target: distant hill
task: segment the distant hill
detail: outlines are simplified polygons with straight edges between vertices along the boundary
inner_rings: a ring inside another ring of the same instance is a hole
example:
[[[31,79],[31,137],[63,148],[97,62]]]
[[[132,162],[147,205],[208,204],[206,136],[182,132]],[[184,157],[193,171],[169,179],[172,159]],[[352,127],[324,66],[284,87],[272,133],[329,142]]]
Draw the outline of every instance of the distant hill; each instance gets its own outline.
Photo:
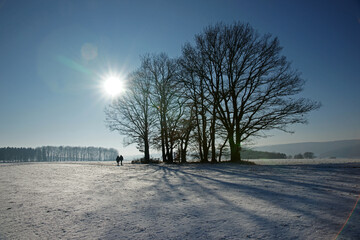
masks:
[[[324,158],[336,157],[337,158],[360,158],[360,139],[355,140],[330,141],[326,142],[305,142],[299,143],[285,144],[262,146],[254,147],[253,149],[258,151],[279,152],[294,156],[295,154],[307,152],[313,152],[317,157]]]

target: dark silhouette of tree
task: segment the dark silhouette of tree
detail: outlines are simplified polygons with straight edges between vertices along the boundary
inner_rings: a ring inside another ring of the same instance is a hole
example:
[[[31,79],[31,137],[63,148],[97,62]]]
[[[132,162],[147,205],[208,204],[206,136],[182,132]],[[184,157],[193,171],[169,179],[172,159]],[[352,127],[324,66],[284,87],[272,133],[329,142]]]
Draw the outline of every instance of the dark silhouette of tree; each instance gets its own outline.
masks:
[[[320,103],[295,96],[303,90],[305,81],[300,77],[300,73],[292,68],[289,61],[280,53],[282,49],[277,38],[268,34],[261,36],[248,24],[236,23],[229,25],[220,23],[213,26],[209,26],[200,34],[195,36],[195,45],[188,43],[183,47],[181,64],[190,77],[185,80],[195,102],[197,126],[200,140],[200,156],[202,147],[205,153],[207,141],[206,137],[209,136],[211,140],[215,141],[215,123],[218,119],[226,130],[231,153],[231,162],[241,162],[241,144],[253,136],[264,136],[264,131],[274,129],[290,132],[287,128],[288,124],[307,123],[306,114],[320,107]],[[208,135],[204,134],[206,124],[210,122]],[[211,146],[215,143],[210,141]],[[207,160],[206,156],[202,159]]]
[[[41,162],[50,161],[103,161],[114,160],[118,154],[117,150],[111,148],[81,147],[59,146],[60,147],[52,146],[43,146],[45,147],[29,148],[13,148],[9,147],[5,148],[0,148],[0,161],[5,162],[30,162],[37,161]]]
[[[285,159],[287,158],[286,154],[282,153],[271,152],[257,151],[249,149],[243,148],[242,147],[241,153],[243,158],[246,159]]]
[[[187,151],[189,146],[191,142],[191,134],[195,126],[194,115],[191,105],[187,104],[186,106],[185,104],[185,110],[186,109],[183,116],[180,120],[180,122],[178,126],[178,135],[179,145],[178,149],[181,164],[182,163],[186,163],[187,161]]]
[[[200,158],[200,162],[207,163],[209,156],[211,143],[215,141],[215,140],[211,138],[215,135],[215,131],[210,131],[215,129],[211,124],[215,124],[215,121],[212,121],[212,112],[209,107],[212,104],[208,102],[209,97],[209,93],[205,87],[204,89],[204,80],[200,77],[196,77],[196,74],[194,70],[185,58],[181,58],[179,62],[182,67],[181,76],[181,81],[184,88],[184,95],[189,101],[194,120],[194,133],[192,136],[197,144],[198,145],[197,150],[198,154],[195,154]]]
[[[112,131],[116,131],[128,137],[126,144],[137,143],[140,151],[144,152],[144,162],[147,163],[150,161],[150,147],[151,133],[150,129],[152,128],[156,121],[155,109],[152,105],[150,97],[151,97],[152,84],[148,72],[147,65],[143,62],[139,69],[134,72],[129,78],[129,86],[127,92],[113,101],[105,110],[107,127]]]
[[[294,159],[304,159],[304,157],[300,152],[299,154],[295,154],[294,157]]]
[[[176,60],[168,57],[165,53],[160,53],[162,54],[146,55],[142,58],[143,70],[147,77],[150,81],[152,90],[151,95],[151,99],[152,105],[156,110],[158,117],[158,122],[157,126],[159,134],[159,137],[155,139],[154,146],[161,149],[162,153],[163,162],[172,163],[173,161],[174,149],[179,139],[179,129],[178,127],[185,113],[185,103],[186,99],[182,97],[182,89],[180,84],[179,86],[179,68]]]
[[[150,142],[156,148],[161,149],[162,153],[163,162],[169,163],[173,162],[174,151],[177,147],[180,149],[182,162],[186,162],[186,153],[191,131],[193,124],[189,118],[192,110],[188,107],[187,100],[183,95],[183,89],[181,84],[179,84],[179,66],[176,59],[169,58],[165,53],[155,55],[145,54],[141,59],[141,65],[130,77],[128,91],[122,96],[113,101],[105,110],[107,127],[113,131],[117,131],[121,134],[127,136],[126,144],[137,143],[140,151],[144,152],[145,156],[145,163],[149,162],[149,156]]]
[[[315,158],[315,156],[313,152],[305,152],[303,155],[303,157],[307,159],[311,159]]]

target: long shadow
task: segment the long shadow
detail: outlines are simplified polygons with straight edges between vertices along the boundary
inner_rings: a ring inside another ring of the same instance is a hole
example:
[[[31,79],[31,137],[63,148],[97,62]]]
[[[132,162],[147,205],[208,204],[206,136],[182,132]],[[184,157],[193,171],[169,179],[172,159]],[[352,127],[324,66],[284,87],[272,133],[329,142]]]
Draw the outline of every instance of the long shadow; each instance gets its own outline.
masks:
[[[265,218],[257,215],[253,212],[251,212],[241,207],[220,194],[216,191],[211,188],[206,187],[205,184],[201,184],[195,179],[202,179],[207,181],[211,185],[216,184],[218,188],[230,189],[230,191],[237,191],[241,190],[241,192],[253,197],[255,197],[265,201],[269,201],[272,203],[270,204],[278,205],[283,208],[287,208],[288,210],[306,215],[310,217],[320,217],[315,215],[310,212],[306,211],[301,208],[297,208],[292,206],[287,206],[285,207],[277,202],[272,202],[269,200],[269,196],[276,194],[279,198],[287,201],[288,202],[301,202],[309,204],[316,204],[316,203],[305,197],[294,196],[289,194],[283,193],[277,193],[273,191],[256,187],[243,184],[229,182],[211,177],[195,173],[184,171],[179,168],[175,169],[171,167],[163,166],[159,166],[164,172],[165,176],[172,172],[179,176],[179,177],[183,179],[183,182],[191,183],[193,187],[195,192],[203,192],[212,197],[222,202],[227,208],[247,216],[252,216],[251,218],[256,220],[259,224],[271,224],[272,220],[270,218]],[[164,184],[170,187],[173,191],[178,191],[178,189],[175,189],[170,182],[168,178],[164,183]]]
[[[271,176],[258,175],[254,173],[252,174],[241,172],[241,177],[245,177],[249,179],[263,180],[264,179],[278,182],[286,186],[290,185],[289,189],[291,193],[291,185],[297,185],[306,189],[309,197],[305,196],[294,195],[289,193],[280,192],[274,191],[277,189],[271,190],[262,188],[243,184],[235,183],[195,173],[191,173],[180,169],[175,169],[164,166],[160,168],[167,168],[168,171],[172,171],[197,178],[201,178],[214,183],[220,184],[220,186],[237,190],[241,189],[242,192],[271,203],[285,209],[322,221],[329,221],[321,216],[315,214],[311,211],[303,208],[302,205],[309,205],[314,207],[319,206],[323,206],[330,203],[334,203],[334,197],[339,196],[334,193],[332,198],[328,198],[329,192],[320,191],[331,187],[333,190],[344,191],[348,193],[349,189],[345,190],[341,188],[337,188],[326,185],[311,183],[295,182],[297,181],[290,180],[277,176],[278,178]],[[269,196],[276,194],[278,199],[284,200],[280,202],[273,201]],[[309,196],[316,194],[325,195],[320,199],[313,199]],[[218,199],[229,205],[232,203],[226,201],[222,196],[217,196]],[[221,173],[222,169],[216,168],[210,168],[211,171],[217,171]],[[322,168],[316,168],[316,170],[327,171]],[[201,187],[206,191],[211,191],[203,186]],[[282,168],[285,170],[291,170],[291,168]],[[236,173],[232,175],[240,176]],[[294,203],[292,204],[283,204],[285,203]],[[217,194],[211,193],[213,195]]]
[[[352,183],[352,180],[344,178],[340,174],[344,173],[341,167],[336,169],[337,166],[330,166],[328,165],[324,166],[304,165],[300,166],[294,165],[292,166],[256,166],[258,167],[275,168],[284,172],[290,172],[296,168],[301,168],[301,170],[304,175],[288,176],[284,177],[278,175],[274,176],[273,173],[245,172],[241,172],[241,176],[251,178],[260,178],[263,180],[270,180],[275,182],[284,183],[287,185],[296,186],[324,191],[332,190],[347,193],[352,190],[343,186],[337,187],[334,185],[330,185],[323,181],[321,183],[317,182],[312,182],[305,177],[310,174],[312,176],[321,174],[323,179],[330,177],[334,178],[334,174],[338,174],[338,181],[344,183],[348,182]],[[226,170],[218,168],[214,168],[213,171],[229,175],[234,175],[239,176],[239,172],[234,172],[234,167],[230,170]],[[328,173],[331,168],[331,175],[324,175],[324,173]],[[358,174],[360,178],[360,170]],[[291,180],[295,178],[297,180]]]
[[[189,173],[178,168],[174,168],[160,165],[155,167],[157,167],[163,171],[163,180],[160,184],[155,187],[162,193],[164,192],[164,188],[169,188],[173,194],[178,195],[176,196],[183,199],[181,200],[191,200],[194,196],[191,194],[198,193],[202,193],[206,196],[211,196],[212,199],[209,199],[209,204],[211,204],[211,200],[214,199],[221,202],[224,212],[229,211],[238,213],[243,216],[247,216],[251,221],[263,224],[272,224],[271,220],[260,216],[248,210],[237,205],[211,188],[207,187],[202,183],[196,180],[203,178],[210,180],[213,180],[210,178],[208,178],[201,175]],[[203,217],[204,212],[210,211],[207,209],[196,209],[200,207],[191,208],[190,215],[195,217],[197,223],[201,225],[201,221],[206,221],[204,215]],[[190,191],[185,189],[180,189],[178,188],[186,184],[193,186],[191,188],[190,195],[185,195]],[[181,180],[179,184],[172,184],[170,177],[174,177]],[[176,201],[176,198],[173,196],[172,198],[164,197],[170,201]],[[197,224],[194,224],[192,232],[196,232]],[[241,226],[236,225],[235,228],[241,228]],[[206,234],[206,230],[205,228],[203,234],[207,235]],[[208,237],[201,236],[201,238],[205,239]],[[207,200],[206,198],[201,200]]]
[[[153,201],[170,202],[175,205],[180,204],[184,201],[191,201],[195,197],[200,196],[201,201],[209,201],[210,207],[213,200],[220,204],[225,214],[230,211],[236,212],[238,216],[242,216],[256,225],[276,226],[282,223],[278,221],[274,223],[272,216],[263,216],[238,202],[223,195],[216,189],[225,189],[230,192],[245,194],[245,198],[252,198],[267,202],[270,207],[275,206],[300,217],[306,217],[322,224],[329,219],[311,211],[326,204],[334,205],[335,193],[328,199],[330,193],[318,190],[350,191],[339,187],[331,186],[315,181],[307,180],[305,176],[290,176],[296,166],[278,166],[274,168],[267,166],[256,166],[240,167],[231,165],[220,168],[216,165],[202,166],[193,166],[160,165],[150,165],[144,174],[141,174],[141,180],[149,183],[140,190],[144,192],[154,191],[156,196],[149,196],[147,208],[140,218],[144,220],[144,226],[151,227],[151,223],[163,219],[161,206],[156,205]],[[182,212],[172,212],[173,221],[180,220],[185,216],[190,217],[194,223],[186,229],[191,232],[199,232],[198,227],[207,227],[201,222],[206,220],[203,215],[207,210],[205,205],[199,205],[205,209],[199,209],[198,205],[194,206],[187,204]],[[327,168],[307,167],[303,171],[311,175],[322,174],[322,180],[339,173],[339,179],[343,178],[340,170],[333,171],[327,176]],[[281,192],[277,189],[267,188],[265,184],[270,185],[276,183],[289,188],[287,192]],[[304,196],[291,192],[294,187],[302,188],[310,194]],[[213,238],[209,229],[203,229],[204,234],[201,238]],[[270,235],[275,236],[279,233],[277,229],[265,229]],[[226,221],[221,224],[228,224],[241,229],[235,222]],[[287,231],[287,236],[294,234],[290,228],[282,228],[281,231]],[[335,227],[334,234],[338,223],[334,220],[327,224]],[[320,195],[316,199],[312,198],[313,193]],[[275,176],[271,175],[271,169],[275,169]],[[234,178],[242,177],[240,182]],[[225,215],[218,218],[226,219]],[[251,183],[257,181],[257,186]],[[149,211],[154,214],[149,216]]]

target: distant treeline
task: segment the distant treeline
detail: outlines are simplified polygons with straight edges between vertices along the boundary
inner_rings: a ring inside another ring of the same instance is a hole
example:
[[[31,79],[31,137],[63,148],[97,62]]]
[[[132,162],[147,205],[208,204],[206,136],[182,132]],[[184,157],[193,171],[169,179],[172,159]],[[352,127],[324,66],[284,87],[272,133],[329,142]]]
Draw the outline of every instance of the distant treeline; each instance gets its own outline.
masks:
[[[118,154],[117,150],[112,148],[90,147],[81,147],[59,146],[42,146],[44,147],[30,148],[20,148],[12,147],[0,148],[0,162],[36,162],[59,161],[103,161],[114,160]]]
[[[286,154],[282,153],[266,152],[262,151],[258,151],[247,149],[242,149],[241,151],[241,155],[243,159],[285,159],[287,158]]]

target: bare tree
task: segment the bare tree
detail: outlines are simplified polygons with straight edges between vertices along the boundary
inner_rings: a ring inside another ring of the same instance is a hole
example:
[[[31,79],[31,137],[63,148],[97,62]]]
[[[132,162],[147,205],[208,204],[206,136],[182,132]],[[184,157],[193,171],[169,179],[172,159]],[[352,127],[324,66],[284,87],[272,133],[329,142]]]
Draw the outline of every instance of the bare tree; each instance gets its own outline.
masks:
[[[194,112],[191,103],[188,103],[184,105],[185,109],[179,124],[178,125],[178,135],[179,145],[178,149],[180,161],[182,163],[186,163],[187,161],[187,150],[191,141],[191,134],[195,126]]]
[[[194,127],[194,132],[193,136],[198,145],[197,149],[200,162],[208,162],[209,153],[212,140],[213,132],[215,135],[215,131],[211,132],[212,126],[211,124],[215,122],[210,120],[212,120],[211,112],[208,101],[209,97],[209,93],[205,87],[204,89],[204,79],[201,77],[197,77],[193,67],[189,63],[186,59],[182,58],[179,62],[182,67],[181,76],[181,81],[183,85],[184,89],[184,95],[189,101],[191,108],[192,115]]]
[[[151,104],[150,98],[151,84],[150,80],[147,76],[143,65],[130,76],[130,85],[126,93],[112,102],[105,110],[107,127],[112,131],[117,131],[121,134],[128,136],[126,144],[137,143],[138,145],[138,149],[144,152],[144,162],[147,163],[150,159],[150,151],[151,129],[156,121],[155,109]]]
[[[313,152],[305,152],[303,155],[304,158],[307,159],[311,159],[315,158],[315,156]]]
[[[151,96],[151,103],[157,111],[158,119],[159,138],[157,138],[154,144],[155,146],[159,147],[159,139],[160,141],[160,147],[162,152],[163,162],[172,163],[173,161],[173,151],[177,138],[177,127],[184,112],[183,108],[184,104],[181,94],[181,87],[178,83],[178,66],[176,60],[168,57],[165,53],[154,55],[145,55],[142,59],[143,70],[149,80],[150,80],[152,89]]]
[[[281,53],[282,49],[277,38],[267,34],[261,37],[249,24],[236,23],[229,25],[220,23],[205,29],[201,34],[195,36],[195,45],[186,44],[183,48],[182,66],[195,77],[200,86],[198,89],[205,89],[208,94],[204,95],[208,112],[212,113],[212,121],[220,120],[226,130],[231,153],[231,161],[236,162],[241,161],[240,151],[242,143],[251,137],[264,135],[265,130],[277,129],[288,132],[287,125],[307,122],[305,114],[320,107],[320,103],[295,96],[302,91],[305,83],[298,71],[292,69],[289,62]],[[215,130],[211,128],[211,134],[215,134]]]

